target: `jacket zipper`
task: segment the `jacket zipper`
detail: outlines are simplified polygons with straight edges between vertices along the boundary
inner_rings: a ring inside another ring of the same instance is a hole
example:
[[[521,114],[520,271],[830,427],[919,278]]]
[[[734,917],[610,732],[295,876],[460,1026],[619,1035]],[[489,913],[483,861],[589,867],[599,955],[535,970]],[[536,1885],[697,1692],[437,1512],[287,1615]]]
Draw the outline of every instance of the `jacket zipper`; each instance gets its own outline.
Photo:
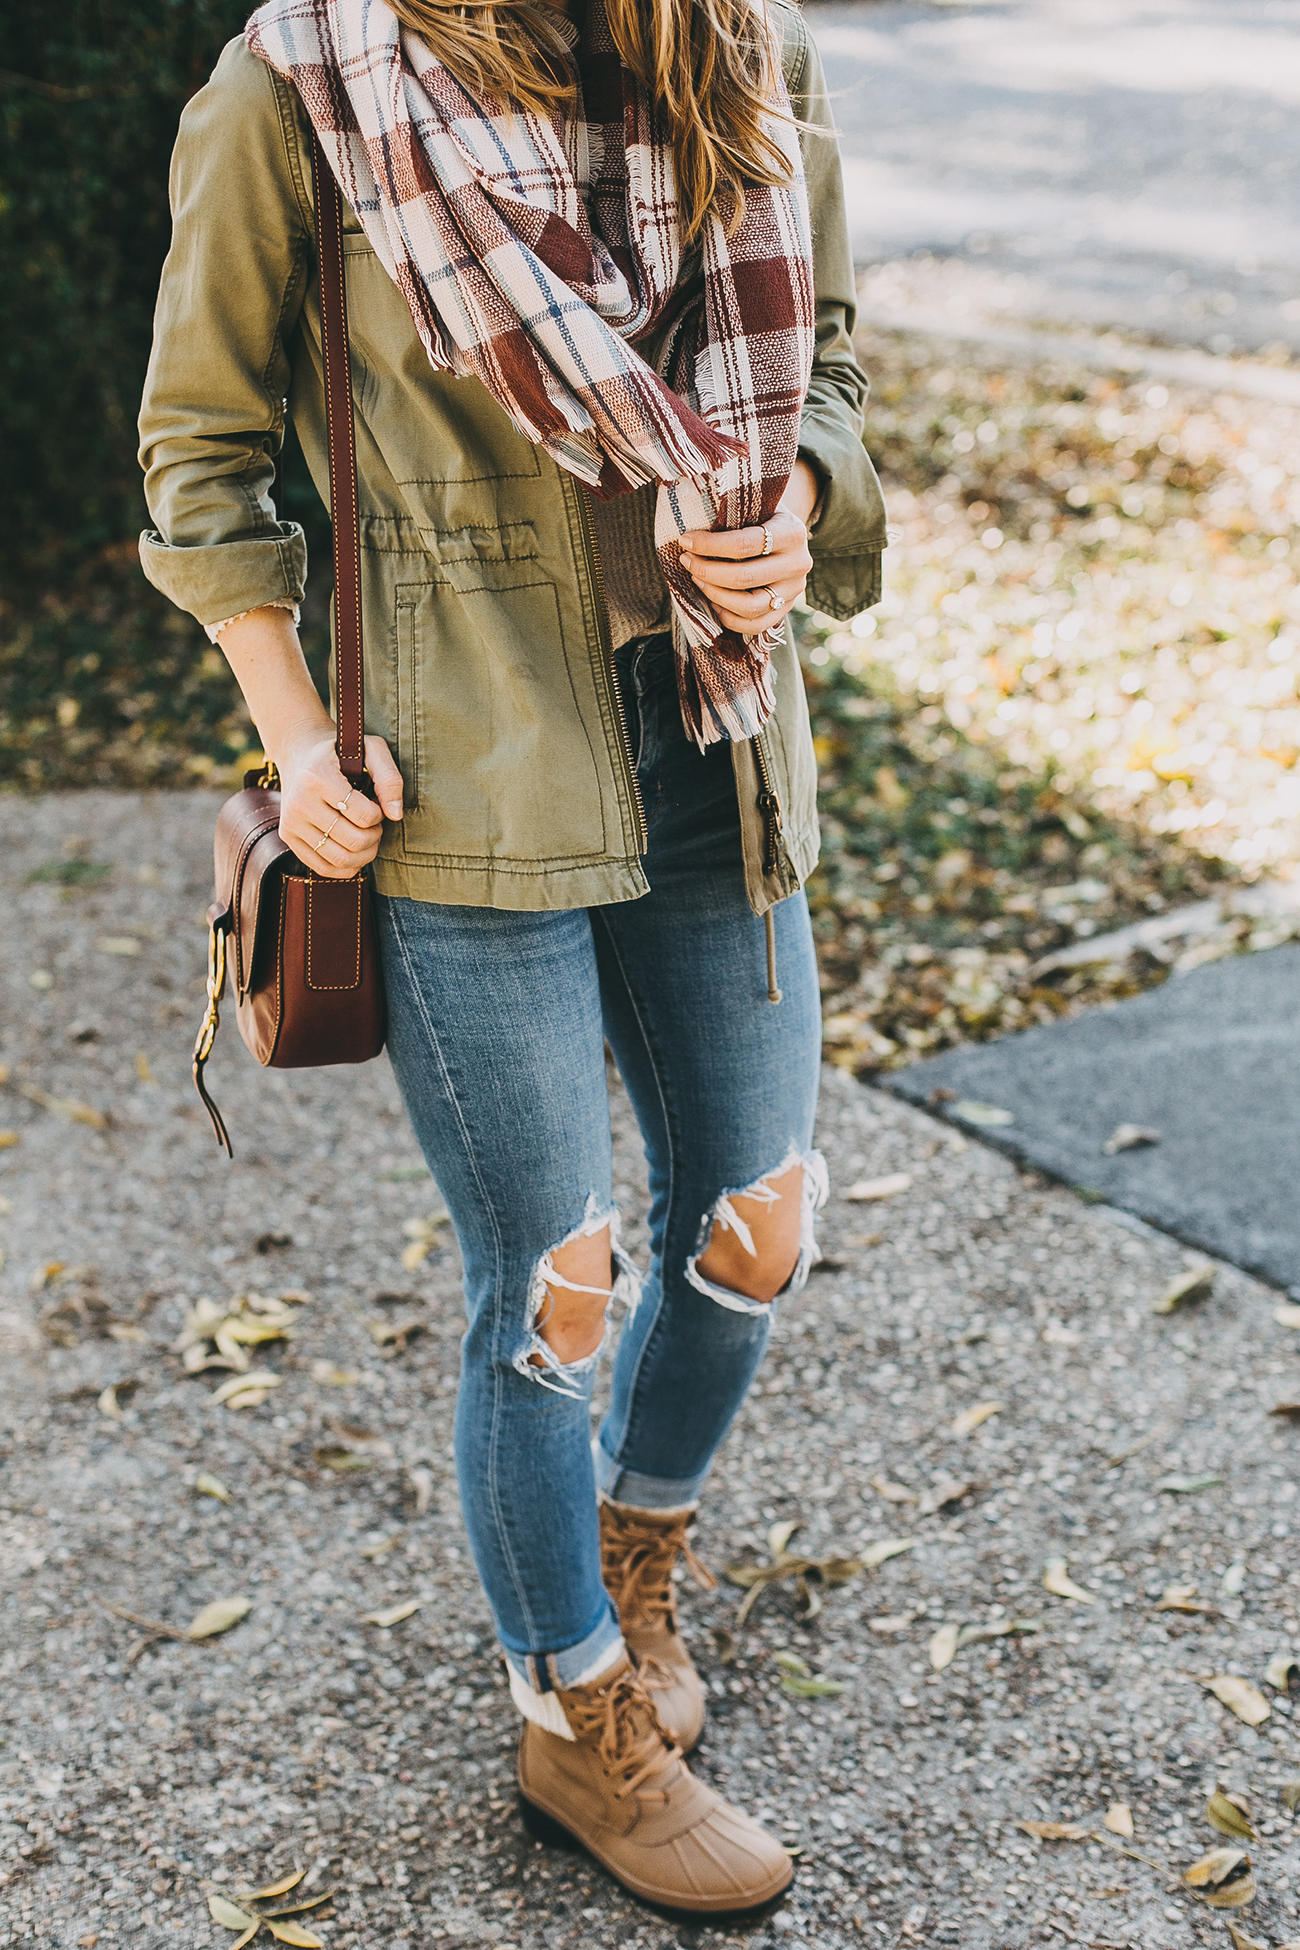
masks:
[[[600,644],[609,676],[626,775],[637,818],[640,854],[644,855],[648,849],[648,828],[643,799],[637,778],[626,714],[615,662],[608,621],[608,607],[603,574],[590,517],[589,491],[580,483],[575,483],[579,512],[579,522],[585,555],[597,596],[597,618]]]
[[[771,876],[779,872],[779,849],[783,829],[782,812],[779,798],[773,786],[766,756],[759,737],[755,736],[752,741],[760,783],[760,790],[757,796],[757,806],[764,818],[766,841],[765,872]]]

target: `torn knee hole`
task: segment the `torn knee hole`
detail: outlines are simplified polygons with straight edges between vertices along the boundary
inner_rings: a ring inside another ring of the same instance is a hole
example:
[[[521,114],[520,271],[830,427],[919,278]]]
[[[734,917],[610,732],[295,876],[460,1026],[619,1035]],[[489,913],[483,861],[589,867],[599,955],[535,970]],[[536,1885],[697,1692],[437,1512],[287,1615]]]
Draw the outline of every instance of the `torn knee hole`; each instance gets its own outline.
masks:
[[[702,1221],[699,1248],[687,1264],[687,1280],[699,1290],[736,1311],[761,1314],[780,1293],[801,1288],[818,1253],[812,1222],[827,1193],[826,1165],[819,1152],[802,1155],[791,1153],[781,1165],[741,1191],[725,1193]]]
[[[535,1275],[533,1329],[565,1366],[585,1359],[598,1351],[604,1337],[607,1313],[616,1275],[608,1224],[594,1234],[572,1237],[543,1256]],[[544,1355],[536,1350],[529,1359],[533,1366],[547,1366]]]

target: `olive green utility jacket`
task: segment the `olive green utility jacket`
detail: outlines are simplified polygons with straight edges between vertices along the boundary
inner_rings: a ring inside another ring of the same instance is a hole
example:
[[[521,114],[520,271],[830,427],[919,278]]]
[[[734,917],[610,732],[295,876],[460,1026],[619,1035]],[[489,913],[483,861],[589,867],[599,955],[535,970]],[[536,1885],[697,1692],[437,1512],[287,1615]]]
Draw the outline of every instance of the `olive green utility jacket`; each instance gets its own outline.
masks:
[[[479,381],[432,370],[403,299],[348,210],[344,239],[362,560],[366,729],[387,739],[405,782],[405,819],[387,827],[375,871],[380,892],[440,902],[518,909],[567,908],[634,898],[647,891],[642,826],[585,489],[519,433]],[[141,537],[141,561],[149,581],[205,625],[304,591],[307,563],[302,529],[277,519],[269,493],[288,411],[321,496],[329,495],[308,121],[295,91],[236,39],[182,116],[172,167],[173,242],[163,272],[139,430],[152,528]],[[852,350],[855,290],[834,136],[802,136],[814,235],[817,348],[799,447],[824,482],[808,600],[829,615],[848,619],[877,600],[885,519],[878,486],[861,438],[867,383]],[[758,740],[733,746],[749,898],[757,913],[802,885],[817,859],[815,767],[799,666],[789,639],[776,657],[777,711]],[[787,82],[796,113],[818,129],[832,127],[820,62],[798,12],[778,0]],[[781,809],[780,844],[771,848],[762,803],[772,791]]]

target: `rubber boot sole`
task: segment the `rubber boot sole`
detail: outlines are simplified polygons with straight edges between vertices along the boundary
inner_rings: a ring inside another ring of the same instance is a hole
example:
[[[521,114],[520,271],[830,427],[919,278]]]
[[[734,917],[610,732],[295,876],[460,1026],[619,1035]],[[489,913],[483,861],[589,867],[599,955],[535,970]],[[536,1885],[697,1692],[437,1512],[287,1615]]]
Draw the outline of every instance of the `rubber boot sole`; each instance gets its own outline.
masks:
[[[667,1917],[683,1919],[701,1915],[751,1917],[770,1908],[788,1891],[794,1875],[794,1865],[792,1861],[786,1880],[777,1888],[753,1904],[739,1906],[720,1902],[689,1907],[674,1905],[629,1881],[609,1862],[551,1815],[518,1790],[518,1801],[523,1825],[533,1839],[545,1845],[575,1850],[591,1856],[628,1892]]]

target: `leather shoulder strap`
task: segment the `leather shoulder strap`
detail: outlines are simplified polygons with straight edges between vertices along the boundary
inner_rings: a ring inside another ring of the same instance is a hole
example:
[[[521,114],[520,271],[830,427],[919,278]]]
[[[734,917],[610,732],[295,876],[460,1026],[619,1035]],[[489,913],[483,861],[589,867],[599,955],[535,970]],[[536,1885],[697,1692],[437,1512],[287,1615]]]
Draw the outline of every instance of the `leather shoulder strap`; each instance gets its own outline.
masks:
[[[348,778],[362,780],[365,770],[363,738],[363,660],[360,561],[354,419],[350,379],[340,191],[317,138],[313,135],[312,156],[316,236],[320,281],[335,586],[337,709],[337,749],[340,768]]]

